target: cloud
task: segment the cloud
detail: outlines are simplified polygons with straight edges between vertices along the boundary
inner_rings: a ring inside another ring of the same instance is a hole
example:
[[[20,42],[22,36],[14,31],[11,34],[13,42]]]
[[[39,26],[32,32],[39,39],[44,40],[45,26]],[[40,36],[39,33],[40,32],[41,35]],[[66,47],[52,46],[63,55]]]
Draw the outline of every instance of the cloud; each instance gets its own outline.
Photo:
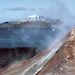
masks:
[[[24,11],[29,10],[27,8],[23,7],[17,7],[13,8],[5,8],[2,10],[13,11]]]
[[[30,12],[31,11],[39,10],[37,8],[30,8]]]
[[[12,8],[5,8],[2,10],[7,11],[27,11],[27,10],[31,11],[44,10],[46,9],[42,8],[33,8],[35,7],[31,8],[19,7],[16,7]]]

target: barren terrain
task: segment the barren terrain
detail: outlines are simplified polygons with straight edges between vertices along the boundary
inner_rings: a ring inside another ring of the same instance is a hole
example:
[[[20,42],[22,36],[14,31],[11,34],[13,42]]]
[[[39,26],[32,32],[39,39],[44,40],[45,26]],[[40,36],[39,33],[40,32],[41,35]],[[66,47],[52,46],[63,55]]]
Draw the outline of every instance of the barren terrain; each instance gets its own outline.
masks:
[[[42,70],[37,73],[37,75],[75,75],[75,30],[73,29],[69,36],[69,37],[66,41],[66,42],[59,50],[53,57],[53,58],[46,63],[42,69]],[[32,59],[25,61],[23,61],[14,65],[10,65],[12,66],[10,67],[6,70],[5,68],[5,70],[1,69],[0,74],[1,75],[20,75],[20,72],[21,74],[22,75],[23,74],[24,75],[28,75],[30,74],[25,74],[21,73],[26,67],[27,66],[25,65],[30,66],[28,65],[32,63],[32,65],[34,61],[35,62],[34,58],[35,59],[38,61],[41,57],[41,56],[45,54],[41,53],[39,54],[35,57],[32,58]],[[30,71],[34,72],[32,68],[32,70]],[[36,66],[32,67],[34,68]],[[33,75],[33,73],[31,74],[32,75]],[[37,58],[39,59],[36,59]]]
[[[62,50],[59,50],[57,54],[47,63],[44,67],[37,75],[75,75],[75,31],[74,28],[69,36],[69,40],[68,38],[66,42],[62,47],[63,48],[59,48]]]

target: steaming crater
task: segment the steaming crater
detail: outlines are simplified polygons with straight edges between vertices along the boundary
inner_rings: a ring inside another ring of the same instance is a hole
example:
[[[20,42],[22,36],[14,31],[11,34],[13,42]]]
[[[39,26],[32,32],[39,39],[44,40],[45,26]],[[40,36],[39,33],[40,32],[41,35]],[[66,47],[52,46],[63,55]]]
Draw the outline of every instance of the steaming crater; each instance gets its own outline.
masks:
[[[54,20],[54,21],[50,19],[49,21],[49,18],[47,23],[46,19],[47,21],[46,17],[45,20],[43,17],[37,16],[32,16],[27,18],[30,18],[25,21],[23,21],[17,22],[19,21],[13,22],[14,21],[10,22],[7,22],[0,24],[0,36],[1,34],[0,39],[0,48],[7,48],[22,47],[31,47],[35,48],[35,47],[39,50],[43,50],[47,49],[47,48],[50,44],[51,43],[53,42],[59,33],[60,33],[61,29],[58,28],[58,26],[55,26],[59,23],[58,22],[57,20]],[[56,25],[54,26],[50,24],[52,24],[55,23]],[[34,19],[35,17],[36,21]],[[60,20],[58,21],[60,22]]]
[[[18,59],[16,60],[20,59],[19,60],[23,58],[21,58],[22,56],[25,60],[25,58],[29,58],[35,55],[37,52],[46,50],[47,49],[52,47],[55,43],[66,35],[66,29],[65,29],[63,25],[62,27],[62,22],[60,20],[56,19],[57,20],[48,19],[48,22],[46,18],[44,19],[43,17],[39,18],[41,17],[30,16],[32,17],[28,17],[29,19],[24,20],[26,21],[16,21],[1,23],[0,26],[0,53],[1,51],[0,56],[3,56],[0,59],[0,63],[1,61],[0,65],[3,65],[0,67],[3,67],[7,65],[11,62],[17,59],[14,58],[14,56]],[[16,52],[18,53],[16,56]],[[19,53],[20,51],[21,53],[21,54]],[[34,20],[35,19],[37,20]]]

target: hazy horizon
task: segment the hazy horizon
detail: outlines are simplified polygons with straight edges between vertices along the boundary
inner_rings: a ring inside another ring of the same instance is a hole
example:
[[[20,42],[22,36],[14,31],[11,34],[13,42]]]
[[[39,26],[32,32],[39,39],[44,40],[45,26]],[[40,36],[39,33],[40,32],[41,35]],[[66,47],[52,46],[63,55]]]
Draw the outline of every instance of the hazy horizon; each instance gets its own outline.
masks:
[[[32,1],[28,0],[1,0],[0,3],[0,22],[2,22],[14,20],[19,20],[23,19],[28,16],[35,15],[39,15],[48,17],[53,18],[58,18],[64,20],[62,21],[70,22],[75,24],[74,19],[75,21],[75,13],[74,15],[75,11],[74,9],[75,7],[75,1],[73,0],[30,0]]]

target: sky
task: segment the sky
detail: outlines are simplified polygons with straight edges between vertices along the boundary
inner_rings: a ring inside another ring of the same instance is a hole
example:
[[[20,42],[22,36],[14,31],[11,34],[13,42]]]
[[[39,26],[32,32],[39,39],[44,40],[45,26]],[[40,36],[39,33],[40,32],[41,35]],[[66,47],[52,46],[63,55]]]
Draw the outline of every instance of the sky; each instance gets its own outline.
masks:
[[[42,10],[47,8],[48,10],[49,6],[49,0],[48,1],[44,0],[46,1],[40,0],[0,0],[0,21],[10,20],[23,19],[28,16],[35,15],[39,15],[41,12],[41,8]]]
[[[28,16],[35,15],[39,15],[48,17],[53,18],[59,18],[64,21],[66,22],[70,22],[75,23],[74,21],[75,17],[75,0],[0,0],[0,22],[8,21],[13,20],[19,20],[23,19]]]

